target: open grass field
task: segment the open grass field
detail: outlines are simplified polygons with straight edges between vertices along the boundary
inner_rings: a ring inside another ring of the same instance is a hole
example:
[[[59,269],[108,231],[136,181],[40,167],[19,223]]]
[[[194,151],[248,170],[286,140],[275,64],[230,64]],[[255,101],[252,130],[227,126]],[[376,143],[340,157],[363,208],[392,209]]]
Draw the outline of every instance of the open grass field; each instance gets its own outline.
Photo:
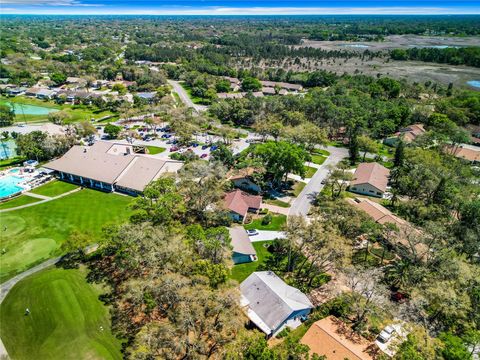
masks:
[[[230,277],[235,280],[239,282],[239,283],[246,279],[250,274],[257,270],[258,267],[264,263],[270,253],[265,246],[272,242],[270,241],[264,241],[262,242],[256,242],[252,243],[256,251],[258,260],[254,262],[239,264],[233,266]]]
[[[79,187],[73,184],[62,181],[55,180],[32,190],[31,193],[42,195],[50,197],[54,197],[75,189]]]
[[[161,153],[165,151],[166,149],[162,147],[152,146],[147,146],[148,152],[149,154],[153,155]]]
[[[16,122],[39,122],[48,120],[48,115],[36,115],[22,114],[21,108],[21,104],[37,106],[62,110],[68,113],[71,117],[70,122],[72,123],[85,120],[90,121],[92,118],[97,119],[107,116],[114,115],[111,111],[101,111],[85,105],[71,105],[65,104],[59,105],[52,101],[46,101],[23,96],[11,97],[6,97],[2,96],[0,99],[0,104],[4,104],[7,102],[18,104],[16,111]]]
[[[19,196],[11,199],[4,202],[0,203],[0,210],[12,208],[20,206],[37,202],[41,200],[42,199],[32,197],[27,195],[21,195]]]
[[[49,268],[24,279],[14,286],[5,299],[0,308],[0,335],[7,350],[12,359],[24,360],[33,359],[123,359],[120,352],[121,342],[113,336],[110,330],[110,319],[108,309],[98,298],[101,289],[86,282],[83,269],[66,270],[59,268]],[[24,315],[27,307],[30,311],[30,315]]]
[[[262,224],[262,218],[256,219],[250,223],[243,226],[247,230],[255,229],[259,230],[280,231],[285,223],[286,223],[287,216],[282,214],[273,214],[272,212],[272,220],[269,224],[265,225]]]
[[[25,270],[47,259],[60,254],[59,247],[68,237],[73,230],[91,233],[93,243],[101,239],[102,229],[105,225],[120,223],[127,220],[131,213],[127,206],[131,202],[131,197],[85,189],[55,200],[29,207],[0,214],[0,249],[5,250],[0,256],[0,283]]]

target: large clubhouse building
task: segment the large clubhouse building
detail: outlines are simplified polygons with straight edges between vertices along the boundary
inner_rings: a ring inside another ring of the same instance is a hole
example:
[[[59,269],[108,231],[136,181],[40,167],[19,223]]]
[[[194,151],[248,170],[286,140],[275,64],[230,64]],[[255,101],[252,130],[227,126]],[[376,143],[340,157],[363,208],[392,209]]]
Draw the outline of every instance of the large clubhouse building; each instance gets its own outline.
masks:
[[[144,152],[144,148],[126,144],[99,141],[91,146],[74,146],[63,156],[46,164],[44,168],[54,171],[59,179],[104,191],[117,191],[133,195],[140,194],[150,182],[157,179],[163,174],[176,172],[183,166],[183,162],[158,158],[138,152]]]

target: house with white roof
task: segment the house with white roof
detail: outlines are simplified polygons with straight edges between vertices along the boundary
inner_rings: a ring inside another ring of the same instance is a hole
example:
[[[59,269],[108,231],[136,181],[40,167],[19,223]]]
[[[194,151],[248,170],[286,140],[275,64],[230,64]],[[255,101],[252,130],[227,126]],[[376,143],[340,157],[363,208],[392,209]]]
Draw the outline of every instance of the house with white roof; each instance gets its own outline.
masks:
[[[249,277],[242,282],[240,286],[241,296],[241,305],[249,319],[261,330],[269,337],[274,336],[287,327],[294,329],[300,325],[307,318],[314,306],[310,301],[306,295],[299,290],[287,284],[272,271],[253,272]]]

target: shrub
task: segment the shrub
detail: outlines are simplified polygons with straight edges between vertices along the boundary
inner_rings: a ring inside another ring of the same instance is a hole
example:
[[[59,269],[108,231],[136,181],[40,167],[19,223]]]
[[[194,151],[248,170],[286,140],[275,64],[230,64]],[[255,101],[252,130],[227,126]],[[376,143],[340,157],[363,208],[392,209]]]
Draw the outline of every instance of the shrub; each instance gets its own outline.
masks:
[[[261,223],[263,225],[267,225],[271,223],[272,221],[272,215],[270,214],[268,214],[264,216]]]

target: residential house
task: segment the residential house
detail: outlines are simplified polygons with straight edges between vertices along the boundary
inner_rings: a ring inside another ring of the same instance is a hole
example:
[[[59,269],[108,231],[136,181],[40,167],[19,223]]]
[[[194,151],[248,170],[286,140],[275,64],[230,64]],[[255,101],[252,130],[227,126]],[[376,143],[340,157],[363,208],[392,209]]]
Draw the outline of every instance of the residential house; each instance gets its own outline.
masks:
[[[56,91],[42,88],[37,91],[36,96],[39,99],[51,99],[56,95]]]
[[[409,143],[413,142],[416,138],[426,132],[424,125],[419,123],[420,124],[413,124],[399,130],[395,135],[384,140],[384,144],[391,146],[395,146],[397,142],[401,139],[406,142]]]
[[[178,171],[183,166],[183,162],[163,159],[136,153],[135,147],[129,144],[115,143],[103,141],[98,141],[91,147],[79,146],[74,146],[63,156],[44,165],[44,168],[54,171],[59,179],[107,192],[116,191],[132,195],[136,195],[142,192],[149,183],[166,173]]]
[[[32,87],[25,90],[25,96],[34,97],[36,97],[37,94],[40,90],[40,88],[36,87]]]
[[[297,92],[302,91],[303,89],[302,85],[289,83],[284,82],[266,81],[260,81],[261,85],[264,87],[268,87],[272,88],[279,87],[277,88],[288,90],[286,91]]]
[[[257,194],[261,192],[261,187],[254,182],[252,175],[258,171],[258,170],[252,167],[248,167],[246,168],[233,170],[227,174],[227,179],[233,182],[234,186],[245,191],[253,192]]]
[[[229,231],[231,239],[231,244],[233,249],[233,253],[232,257],[234,264],[238,264],[243,263],[255,261],[257,260],[257,255],[255,250],[244,228],[239,226],[229,228]]]
[[[455,146],[450,145],[445,147],[446,152],[458,158],[468,161],[473,164],[480,164],[480,147],[472,145],[462,144],[459,146]]]
[[[300,325],[308,316],[313,308],[313,306],[308,297],[299,290],[287,284],[273,272],[269,271],[262,271],[253,273],[240,284],[241,298],[241,305],[249,319],[254,324],[269,337],[274,336],[287,327],[294,329]]]
[[[347,199],[347,201],[356,208],[362,210],[376,222],[383,225],[388,224],[394,225],[399,231],[397,236],[393,236],[390,238],[392,242],[405,248],[410,250],[411,245],[406,238],[413,235],[421,235],[420,231],[407,221],[397,216],[380,204],[366,198]],[[428,250],[423,244],[417,244],[414,246],[417,254],[423,256]]]
[[[153,102],[155,99],[157,95],[156,92],[140,92],[135,95],[138,96],[140,98],[149,102]]]
[[[27,89],[24,87],[16,87],[12,88],[7,88],[6,91],[8,96],[13,97],[24,94]]]
[[[349,190],[352,192],[381,198],[386,191],[389,179],[390,170],[375,162],[371,163],[360,163],[354,174],[354,180],[350,184]]]
[[[245,92],[242,92],[238,93],[218,93],[217,96],[220,99],[236,99],[243,98],[246,94]]]
[[[231,218],[235,221],[243,223],[246,217],[248,212],[256,213],[260,209],[262,205],[262,197],[257,195],[251,195],[242,191],[238,189],[226,194],[224,200],[224,205],[226,209],[230,211]]]
[[[310,350],[310,355],[316,354],[320,356],[325,356],[325,360],[373,360],[371,353],[376,351],[375,347],[367,340],[350,329],[347,325],[337,318],[333,316],[329,316],[312,324],[300,341],[300,343],[308,346]]]

